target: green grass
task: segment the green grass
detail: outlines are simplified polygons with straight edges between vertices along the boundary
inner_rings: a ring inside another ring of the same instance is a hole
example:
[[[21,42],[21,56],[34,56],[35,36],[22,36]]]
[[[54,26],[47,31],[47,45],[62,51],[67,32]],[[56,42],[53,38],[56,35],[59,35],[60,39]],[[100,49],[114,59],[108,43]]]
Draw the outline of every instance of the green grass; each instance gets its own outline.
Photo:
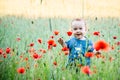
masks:
[[[5,48],[9,47],[12,49],[10,53],[11,54],[7,54],[7,58],[4,58],[3,55],[0,55],[0,66],[0,80],[51,80],[120,80],[120,76],[119,78],[120,72],[120,52],[117,51],[120,50],[120,45],[115,47],[115,49],[108,52],[102,52],[102,55],[106,56],[105,57],[104,62],[102,58],[97,59],[99,58],[94,57],[90,60],[92,60],[91,67],[90,67],[92,71],[94,70],[93,66],[96,66],[96,73],[89,76],[83,74],[80,70],[76,75],[75,68],[71,69],[65,68],[67,58],[61,50],[62,47],[58,44],[57,39],[62,36],[64,40],[68,40],[69,38],[66,33],[69,29],[70,27],[71,19],[64,19],[56,18],[52,19],[44,18],[32,19],[28,19],[20,17],[8,16],[4,16],[6,17],[0,17],[0,46],[4,51],[5,54]],[[97,20],[93,18],[86,18],[87,25],[89,30],[86,36],[92,40],[94,42],[98,40],[103,39],[108,42],[111,46],[113,45],[120,40],[119,33],[120,35],[120,18],[97,18]],[[28,50],[30,49],[29,44],[34,41],[34,45],[33,47],[36,51],[38,54],[42,54],[42,58],[35,60],[31,57],[31,55]],[[53,34],[54,38],[57,44],[57,47],[55,47],[51,50],[47,50],[47,42]],[[19,68],[20,67],[26,67],[25,73],[21,74],[17,73],[17,68]],[[101,36],[100,37],[92,35],[94,31],[99,31]],[[57,36],[56,37],[53,33],[54,30],[57,30],[61,33]],[[39,51],[41,48],[46,50],[48,52],[43,54]],[[42,44],[39,44],[37,41],[38,37],[42,39]],[[110,55],[111,56],[115,59],[111,63],[109,60]],[[19,37],[20,37],[21,40],[19,42],[15,39]],[[57,62],[57,66],[54,66],[53,63],[55,61]],[[116,40],[113,39],[113,36],[117,36]],[[28,57],[28,61],[25,61],[24,58]],[[50,19],[51,21],[51,26],[50,23]],[[22,55],[22,58],[19,57]],[[35,64],[37,65],[35,68]]]

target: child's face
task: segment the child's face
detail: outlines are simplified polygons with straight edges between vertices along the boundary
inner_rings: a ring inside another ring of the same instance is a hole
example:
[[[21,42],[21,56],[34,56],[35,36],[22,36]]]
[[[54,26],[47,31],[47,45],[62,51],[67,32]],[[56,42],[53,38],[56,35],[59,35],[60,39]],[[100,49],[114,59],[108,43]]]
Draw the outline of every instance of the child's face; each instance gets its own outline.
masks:
[[[74,36],[78,39],[80,39],[84,37],[86,32],[86,26],[84,22],[82,21],[74,21],[72,24],[72,31]]]

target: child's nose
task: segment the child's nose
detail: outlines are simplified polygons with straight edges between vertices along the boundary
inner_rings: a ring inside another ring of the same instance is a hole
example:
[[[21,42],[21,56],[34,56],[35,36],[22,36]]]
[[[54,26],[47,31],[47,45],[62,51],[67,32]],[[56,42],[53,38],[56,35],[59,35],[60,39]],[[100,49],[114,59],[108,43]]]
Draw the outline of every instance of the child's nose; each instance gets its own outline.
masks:
[[[77,32],[81,32],[80,28],[79,30],[78,28]]]

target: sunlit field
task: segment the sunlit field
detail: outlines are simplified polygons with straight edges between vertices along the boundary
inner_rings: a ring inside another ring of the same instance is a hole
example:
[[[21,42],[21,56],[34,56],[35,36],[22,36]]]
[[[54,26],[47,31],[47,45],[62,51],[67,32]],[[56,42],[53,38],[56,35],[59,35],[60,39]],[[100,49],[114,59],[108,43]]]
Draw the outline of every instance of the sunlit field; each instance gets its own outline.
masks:
[[[92,40],[94,42],[98,41],[99,40],[103,40],[109,43],[110,50],[108,51],[101,51],[101,54],[97,55],[95,55],[91,58],[92,62],[91,61],[90,71],[91,71],[89,75],[85,72],[82,70],[84,66],[80,66],[78,63],[76,67],[70,68],[66,68],[66,64],[68,57],[68,53],[62,51],[62,47],[57,42],[58,38],[62,38],[66,41],[72,36],[68,36],[67,32],[70,30],[70,24],[72,19],[54,18],[46,18],[30,19],[19,17],[7,16],[3,16],[5,17],[0,17],[0,80],[120,80],[120,35],[120,18],[96,18],[98,17],[92,18],[86,18],[87,28],[88,26],[88,31],[86,36]],[[54,43],[51,48],[50,44],[49,40],[54,40]],[[76,74],[76,68],[78,68],[78,72]]]

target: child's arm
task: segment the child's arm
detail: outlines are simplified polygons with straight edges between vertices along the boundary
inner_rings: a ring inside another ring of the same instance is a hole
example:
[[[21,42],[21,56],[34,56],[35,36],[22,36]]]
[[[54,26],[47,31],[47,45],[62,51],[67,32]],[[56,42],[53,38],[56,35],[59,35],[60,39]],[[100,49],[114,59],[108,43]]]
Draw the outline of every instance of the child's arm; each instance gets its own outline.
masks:
[[[60,43],[62,47],[67,47],[67,46],[63,39],[61,38],[58,39],[59,45]]]

